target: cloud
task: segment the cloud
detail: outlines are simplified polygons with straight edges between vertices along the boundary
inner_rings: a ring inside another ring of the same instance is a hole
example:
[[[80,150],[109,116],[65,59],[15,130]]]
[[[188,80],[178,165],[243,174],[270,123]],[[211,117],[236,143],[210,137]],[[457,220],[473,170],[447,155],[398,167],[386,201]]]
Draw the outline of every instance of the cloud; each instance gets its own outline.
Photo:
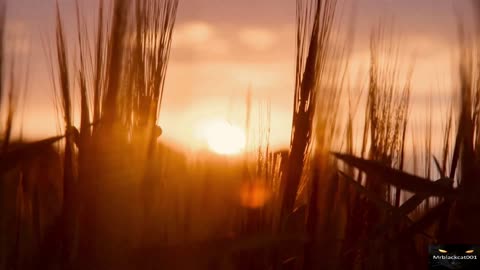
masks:
[[[180,54],[190,54],[194,53],[212,55],[222,55],[228,52],[230,46],[228,42],[219,32],[215,27],[205,22],[199,21],[194,21],[180,24],[176,30],[175,30],[172,42],[172,48],[179,51]]]
[[[204,22],[189,22],[179,26],[179,27],[175,34],[174,43],[176,46],[195,45],[206,43],[214,34],[214,30],[212,26]]]
[[[238,36],[241,42],[250,48],[256,50],[261,51],[265,51],[271,49],[274,45],[277,39],[276,35],[271,31],[265,29],[255,28],[248,28],[250,29],[245,29],[239,32]]]
[[[7,55],[17,56],[24,55],[28,53],[30,49],[29,38],[28,39],[29,30],[28,25],[22,21],[16,20],[11,20],[6,22],[5,29],[5,38],[6,42],[5,51]]]

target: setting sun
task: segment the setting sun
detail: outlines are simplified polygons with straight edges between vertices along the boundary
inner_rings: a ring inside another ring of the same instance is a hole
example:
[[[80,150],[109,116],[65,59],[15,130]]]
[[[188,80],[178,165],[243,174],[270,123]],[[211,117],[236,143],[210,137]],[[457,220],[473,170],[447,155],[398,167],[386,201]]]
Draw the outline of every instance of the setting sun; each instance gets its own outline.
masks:
[[[245,147],[246,143],[246,138],[244,130],[227,122],[223,120],[216,120],[205,123],[202,127],[203,139],[205,140],[210,150],[218,154],[226,155],[230,155],[237,154],[243,151]]]

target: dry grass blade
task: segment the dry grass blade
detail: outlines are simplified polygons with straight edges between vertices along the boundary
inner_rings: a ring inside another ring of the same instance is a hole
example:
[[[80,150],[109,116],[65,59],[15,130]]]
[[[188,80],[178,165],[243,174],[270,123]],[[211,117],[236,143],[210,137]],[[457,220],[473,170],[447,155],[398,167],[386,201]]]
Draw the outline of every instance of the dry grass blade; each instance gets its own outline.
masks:
[[[107,55],[107,63],[105,73],[106,86],[103,101],[102,111],[103,115],[102,119],[104,124],[110,127],[114,124],[118,116],[118,99],[120,94],[122,75],[124,70],[125,52],[126,52],[125,48],[127,41],[127,34],[129,15],[129,8],[132,1],[122,0],[115,0],[113,6],[112,23],[110,35],[108,42]]]
[[[100,120],[101,98],[101,92],[103,79],[104,65],[104,56],[103,58],[104,49],[104,4],[103,0],[100,0],[99,3],[98,23],[97,30],[97,34],[95,48],[95,58],[94,65],[95,63],[93,90],[94,88],[93,107],[93,122]]]
[[[424,230],[426,229],[436,221],[443,217],[447,215],[451,205],[451,201],[445,201],[435,207],[425,214],[418,220],[416,221],[404,230],[397,234],[393,237],[393,241],[385,241],[381,244],[386,248],[404,241],[410,241],[416,234],[420,234],[430,238],[429,234],[426,234]],[[366,241],[360,243],[355,249],[368,248],[369,244],[371,244],[371,240],[367,239]],[[388,224],[380,226],[380,231],[381,229],[384,233],[387,229]],[[379,236],[381,232],[374,231],[375,235]],[[353,250],[350,250],[351,253]],[[372,237],[374,236],[372,233]]]
[[[9,87],[7,109],[7,113],[6,124],[3,136],[3,144],[1,149],[0,147],[0,151],[6,152],[11,138],[13,126],[13,121],[16,109],[17,104],[16,99],[14,96],[14,92],[16,89],[16,79],[14,74],[14,70],[13,63],[10,70],[10,79],[9,83],[10,83]],[[1,85],[3,83],[1,82],[0,82]]]
[[[475,118],[479,109],[480,99],[480,88],[474,84],[479,81],[478,72],[474,67],[473,59],[477,58],[474,52],[468,43],[470,42],[465,35],[463,26],[459,23],[460,57],[460,65],[459,69],[460,85],[460,111],[459,128],[457,136],[456,149],[457,151],[457,144],[460,149],[459,158],[461,165],[461,180],[460,185],[465,185],[466,189],[466,196],[475,197],[479,189],[478,180],[480,175],[478,158],[479,156],[478,149],[475,149],[475,138],[478,134],[478,129],[477,122]]]
[[[70,78],[67,48],[63,26],[59,7],[57,2],[57,15],[56,20],[57,24],[56,31],[56,45],[58,70],[59,88],[61,98],[65,129],[65,141],[63,171],[63,198],[62,211],[60,216],[61,228],[59,235],[61,238],[62,267],[66,268],[70,267],[71,254],[74,242],[73,232],[76,213],[75,212],[75,197],[74,199],[75,187],[74,157],[72,126],[72,110],[71,97]]]
[[[80,93],[80,111],[81,116],[80,125],[80,137],[83,144],[86,141],[90,135],[90,114],[89,110],[87,92],[86,70],[85,67],[85,39],[86,34],[82,31],[82,27],[80,11],[79,4],[77,0],[76,3],[77,29],[77,36],[79,47],[80,67],[78,72],[78,76]]]
[[[462,139],[461,131],[463,127],[463,121],[461,121],[458,129],[455,141],[455,145],[454,147],[449,176],[451,177],[449,178],[454,178],[456,174],[456,172],[460,157],[460,151],[461,147]]]
[[[433,158],[433,159],[438,172],[442,178],[445,178],[445,174],[444,170],[442,166],[438,160],[434,155]]]
[[[59,88],[61,96],[63,113],[64,120],[67,130],[71,126],[72,116],[72,107],[71,103],[70,90],[69,69],[67,51],[65,41],[63,26],[61,19],[60,12],[58,5],[57,6],[57,15],[56,20],[57,24],[56,33],[56,45],[59,82],[60,83]]]
[[[0,172],[2,173],[11,169],[18,165],[21,161],[26,160],[33,157],[41,150],[51,146],[53,144],[64,138],[64,136],[57,136],[46,139],[26,144],[14,149],[10,149],[9,151],[4,153],[0,155]]]
[[[339,171],[339,172],[348,183],[356,190],[374,203],[376,204],[379,209],[381,209],[386,212],[391,211],[394,209],[391,204],[390,204],[384,200],[385,199],[379,197],[376,193],[371,192],[356,181],[351,177],[343,172]]]
[[[403,231],[396,236],[395,239],[397,241],[403,241],[406,239],[411,239],[416,234],[422,233],[426,228],[442,217],[448,214],[448,212],[452,204],[451,201],[448,200],[441,203],[430,210],[418,220],[413,224]]]
[[[6,9],[6,5],[5,0],[0,0],[0,110],[3,104],[4,82],[4,52],[5,48],[4,47],[5,35],[5,31]]]
[[[402,204],[398,209],[398,214],[401,215],[406,215],[408,214],[420,205],[427,198],[432,195],[428,193],[421,193],[413,196]],[[433,182],[446,187],[450,186],[453,182],[451,179],[447,178],[443,178]]]
[[[386,248],[404,241],[409,241],[414,238],[415,234],[420,234],[432,240],[432,236],[429,235],[424,231],[435,222],[442,218],[448,216],[449,210],[452,204],[451,201],[446,200],[433,208],[425,214],[419,219],[413,223],[409,218],[408,220],[410,224],[407,228],[398,233],[393,237],[392,241],[386,241],[381,244]],[[384,234],[388,230],[389,224],[394,224],[393,220],[387,224],[382,225],[374,231],[374,233],[370,236],[373,237]],[[362,245],[356,248],[367,248],[370,242],[371,241],[367,240],[360,244]]]
[[[386,213],[391,213],[391,217],[387,223],[379,225],[374,231],[375,234],[371,236],[382,235],[387,232],[391,225],[396,224],[402,219],[404,219],[411,223],[410,219],[407,215],[422,203],[428,196],[427,194],[415,195],[405,202],[401,207],[397,208],[380,198],[374,193],[369,191],[352,178],[342,172],[339,173],[346,179],[349,180],[348,182],[353,185],[354,188],[373,202],[381,209]],[[448,179],[440,179],[439,182],[443,184],[449,183],[452,181]]]
[[[4,50],[5,42],[5,28],[6,8],[6,4],[4,0],[0,0],[0,116],[2,116],[3,95],[5,90],[4,73],[4,68],[5,54]],[[6,152],[7,148],[10,141],[12,129],[14,112],[15,106],[13,98],[13,93],[15,81],[13,77],[13,66],[11,70],[10,86],[10,90],[8,94],[6,123],[5,126],[2,145],[0,145],[0,152]],[[0,125],[0,132],[2,127]]]
[[[337,153],[333,153],[335,157],[360,170],[370,175],[374,175],[380,178],[387,183],[394,185],[399,188],[417,193],[428,193],[437,196],[444,196],[453,192],[453,188],[444,185],[440,183],[432,182],[426,179],[409,174],[386,166],[379,162],[371,161],[359,158],[351,155],[346,155]]]
[[[388,232],[391,227],[399,222],[403,219],[406,219],[410,223],[412,223],[410,219],[407,215],[419,206],[423,201],[430,196],[427,194],[416,194],[409,199],[398,208],[392,209],[392,215],[386,223],[378,225],[374,231],[376,235],[382,235]],[[442,179],[435,181],[445,185],[449,185],[452,181],[449,179]]]

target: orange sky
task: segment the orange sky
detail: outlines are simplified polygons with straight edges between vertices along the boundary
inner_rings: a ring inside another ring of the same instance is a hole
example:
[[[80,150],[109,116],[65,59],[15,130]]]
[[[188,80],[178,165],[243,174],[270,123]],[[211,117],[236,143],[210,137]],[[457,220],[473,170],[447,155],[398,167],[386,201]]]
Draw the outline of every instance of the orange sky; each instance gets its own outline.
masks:
[[[175,30],[170,64],[167,76],[164,103],[159,122],[164,130],[164,139],[177,145],[191,147],[196,145],[194,134],[196,123],[213,118],[224,118],[241,127],[245,121],[245,100],[247,89],[251,86],[253,99],[252,126],[259,126],[258,120],[266,116],[266,104],[271,103],[271,117],[272,145],[283,146],[289,142],[294,78],[295,0],[180,0],[178,20]],[[360,0],[345,1],[343,16],[345,23],[352,19],[352,2],[356,3],[354,26],[356,31],[351,61],[352,84],[356,82],[355,75],[362,74],[365,78],[369,60],[368,41],[370,29],[382,19],[393,17],[400,37],[405,61],[415,60],[415,74],[413,79],[412,116],[415,122],[423,123],[430,92],[440,93],[432,102],[436,112],[443,110],[441,104],[450,97],[453,73],[456,42],[456,30],[455,9],[463,12],[465,18],[471,17],[468,0],[451,1],[443,0]],[[43,42],[52,37],[54,1],[22,0],[9,0],[7,36],[10,55],[22,57],[31,61],[30,88],[26,101],[24,120],[24,134],[30,137],[40,137],[55,134],[56,127],[53,108],[53,93]],[[74,0],[60,0],[65,22],[70,26],[70,38],[76,21],[65,18],[74,18]],[[93,22],[97,0],[84,0],[81,5]],[[436,117],[434,125],[440,126],[440,118]]]

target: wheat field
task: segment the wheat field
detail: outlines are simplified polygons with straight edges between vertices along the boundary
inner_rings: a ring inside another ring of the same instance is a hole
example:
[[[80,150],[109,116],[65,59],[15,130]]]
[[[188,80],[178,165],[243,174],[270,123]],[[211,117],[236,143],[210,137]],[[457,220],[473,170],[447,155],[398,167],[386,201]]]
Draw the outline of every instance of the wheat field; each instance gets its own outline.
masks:
[[[16,137],[13,128],[22,109],[18,106],[24,78],[5,57],[5,24],[9,13],[7,1],[0,2],[0,269],[12,270],[31,269],[302,269],[426,269],[428,244],[445,243],[480,244],[480,200],[480,86],[480,73],[474,36],[463,30],[459,21],[459,57],[454,76],[458,82],[458,89],[452,89],[457,98],[449,101],[450,110],[445,114],[442,133],[432,132],[431,118],[424,125],[424,137],[415,136],[411,123],[411,78],[415,72],[414,65],[398,55],[402,44],[394,38],[395,33],[383,24],[372,27],[369,47],[370,59],[365,91],[359,94],[349,91],[349,36],[337,35],[341,19],[340,0],[292,0],[292,8],[296,8],[295,65],[290,146],[286,149],[273,149],[269,143],[268,117],[258,137],[263,139],[251,153],[234,158],[205,151],[194,157],[171,147],[162,140],[163,129],[157,124],[161,115],[166,80],[178,12],[187,0],[113,0],[110,6],[99,0],[96,12],[97,23],[91,30],[77,1],[74,39],[67,38],[62,10],[57,3],[55,35],[47,52],[55,107],[61,132],[56,136],[32,141]],[[80,124],[75,127],[73,115],[79,107]],[[433,139],[441,141],[440,149],[434,149]],[[245,107],[248,120],[250,102],[247,96]],[[76,50],[75,60],[69,54]]]

